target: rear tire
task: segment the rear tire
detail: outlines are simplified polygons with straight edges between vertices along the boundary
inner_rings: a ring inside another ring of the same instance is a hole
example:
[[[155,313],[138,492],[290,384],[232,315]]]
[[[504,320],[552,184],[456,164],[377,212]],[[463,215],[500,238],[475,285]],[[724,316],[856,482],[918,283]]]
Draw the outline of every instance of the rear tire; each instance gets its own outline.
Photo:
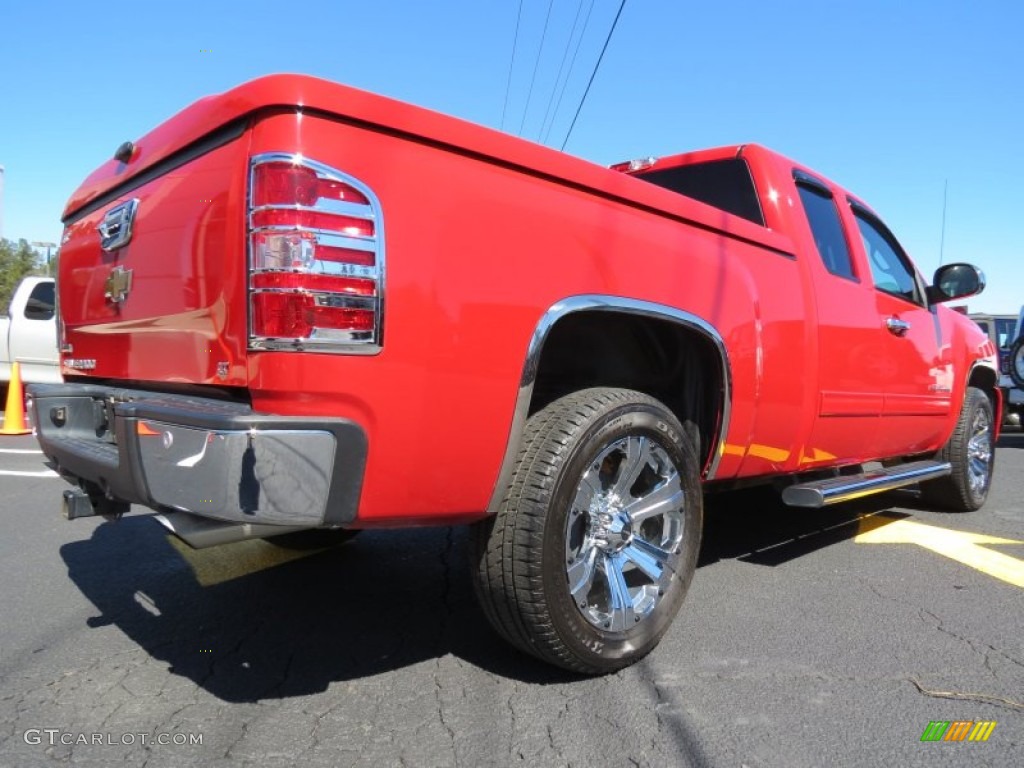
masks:
[[[702,529],[702,498],[696,452],[683,426],[666,406],[645,394],[625,389],[597,388],[576,392],[552,403],[528,419],[512,479],[496,516],[477,523],[470,541],[475,593],[492,626],[511,644],[547,662],[577,672],[600,675],[628,666],[650,652],[658,644],[681,606],[695,570]]]
[[[968,387],[956,428],[949,441],[935,458],[952,463],[951,475],[921,484],[922,499],[929,504],[948,511],[965,512],[977,510],[985,503],[990,488],[994,462],[994,433],[993,410],[990,400],[980,388]]]

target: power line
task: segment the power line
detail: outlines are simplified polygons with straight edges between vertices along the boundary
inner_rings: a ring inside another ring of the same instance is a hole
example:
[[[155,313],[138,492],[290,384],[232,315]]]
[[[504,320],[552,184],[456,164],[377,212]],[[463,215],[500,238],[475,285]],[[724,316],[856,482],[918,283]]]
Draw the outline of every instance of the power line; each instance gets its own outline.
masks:
[[[553,0],[549,0],[549,5],[542,33],[542,35],[528,92],[528,96],[524,110],[518,134],[522,136],[523,130],[531,99],[535,80],[541,57],[543,50],[547,30],[553,4]]]
[[[556,117],[560,109],[567,85],[575,66],[575,62],[589,23],[594,6],[596,0],[591,0],[580,36],[577,40],[576,44],[566,77],[562,84],[551,118],[551,122],[548,126],[542,139],[542,143],[546,143],[552,129]]]
[[[601,51],[585,90],[568,131],[560,149],[564,151],[566,145],[588,94],[616,26],[625,4],[626,0],[621,0],[620,6]]]
[[[539,142],[544,129],[547,123],[551,108],[555,98],[569,52],[575,34],[583,4],[583,0],[579,0],[577,9],[569,37],[566,42],[565,48],[556,77],[537,136]]]
[[[506,92],[502,111],[501,126],[502,130],[504,129],[506,113],[509,98],[513,67],[517,47],[518,35],[521,17],[523,1],[520,0],[514,37],[512,52],[507,79]]]

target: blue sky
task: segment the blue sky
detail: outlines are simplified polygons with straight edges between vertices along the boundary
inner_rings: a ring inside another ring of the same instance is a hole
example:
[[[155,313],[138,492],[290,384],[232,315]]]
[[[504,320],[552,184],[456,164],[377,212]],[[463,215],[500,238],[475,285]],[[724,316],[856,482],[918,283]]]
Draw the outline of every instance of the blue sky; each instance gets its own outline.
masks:
[[[987,271],[989,288],[969,303],[971,311],[1016,313],[1023,301],[1024,218],[1018,200],[1024,165],[1019,143],[1024,130],[1024,4],[1013,0],[864,0],[857,4],[807,0],[687,2],[683,0],[628,0],[566,151],[600,163],[731,143],[760,142],[813,167],[867,200],[886,221],[928,277],[939,263],[944,183],[948,183],[944,261],[972,261]],[[505,129],[537,140],[580,0],[553,0],[543,49],[533,78],[549,0],[524,0],[509,102],[505,95],[519,0],[330,2],[204,2],[102,4],[41,1],[0,5],[0,164],[6,167],[3,237],[58,241],[62,206],[78,183],[127,139],[135,139],[193,100],[270,72],[304,72],[384,94],[494,127]],[[547,143],[560,146],[620,0],[593,0],[593,10]],[[582,0],[581,22],[592,0]]]

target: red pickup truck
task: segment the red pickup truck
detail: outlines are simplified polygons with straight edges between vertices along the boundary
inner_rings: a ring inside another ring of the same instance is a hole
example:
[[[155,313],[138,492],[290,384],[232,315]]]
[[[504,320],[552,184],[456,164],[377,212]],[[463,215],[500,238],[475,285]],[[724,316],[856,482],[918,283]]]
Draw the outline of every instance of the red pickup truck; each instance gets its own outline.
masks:
[[[973,322],[941,305],[981,291],[985,277],[970,264],[946,264],[927,285],[884,223],[865,203],[815,172],[757,145],[735,146],[603,167],[456,119],[311,77],[269,76],[197,102],[143,137],[125,144],[72,195],[65,212],[58,294],[63,384],[30,387],[38,439],[52,466],[77,487],[65,492],[65,516],[120,516],[132,503],[150,507],[169,529],[196,547],[307,529],[357,529],[472,522],[471,559],[477,596],[495,629],[517,647],[555,664],[590,674],[622,668],[652,650],[677,613],[693,575],[700,542],[704,493],[756,482],[775,483],[789,504],[815,507],[914,483],[934,504],[967,511],[983,505],[990,485],[1001,405],[994,347]]]

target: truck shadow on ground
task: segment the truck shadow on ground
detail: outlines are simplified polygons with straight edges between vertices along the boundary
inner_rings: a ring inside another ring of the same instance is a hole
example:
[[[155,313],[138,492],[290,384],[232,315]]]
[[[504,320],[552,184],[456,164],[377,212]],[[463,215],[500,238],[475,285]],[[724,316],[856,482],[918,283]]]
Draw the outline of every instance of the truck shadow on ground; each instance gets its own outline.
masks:
[[[1011,431],[1007,429],[1003,431],[997,444],[997,448],[1011,448],[1024,449],[1024,431],[1018,428]]]
[[[726,558],[759,565],[776,566],[856,536],[865,517],[886,511],[886,519],[893,520],[909,517],[905,514],[888,511],[895,507],[906,507],[916,502],[916,494],[901,492],[882,494],[824,509],[795,508],[784,505],[776,492],[766,487],[709,496],[706,502],[704,534],[698,568]]]
[[[494,634],[473,600],[467,564],[466,528],[437,528],[363,533],[353,541],[326,550],[295,552],[259,540],[196,552],[169,538],[162,527],[149,517],[131,517],[98,526],[89,540],[70,543],[60,549],[71,579],[99,611],[87,622],[94,628],[114,624],[151,656],[167,663],[172,674],[182,675],[226,702],[246,702],[311,694],[326,690],[331,683],[387,673],[452,654],[492,674],[531,683],[557,683],[578,679],[513,650]],[[768,492],[752,492],[714,497],[708,512],[700,565],[731,558],[772,566],[856,535],[859,516],[887,508],[883,499],[834,511],[789,510]]]

